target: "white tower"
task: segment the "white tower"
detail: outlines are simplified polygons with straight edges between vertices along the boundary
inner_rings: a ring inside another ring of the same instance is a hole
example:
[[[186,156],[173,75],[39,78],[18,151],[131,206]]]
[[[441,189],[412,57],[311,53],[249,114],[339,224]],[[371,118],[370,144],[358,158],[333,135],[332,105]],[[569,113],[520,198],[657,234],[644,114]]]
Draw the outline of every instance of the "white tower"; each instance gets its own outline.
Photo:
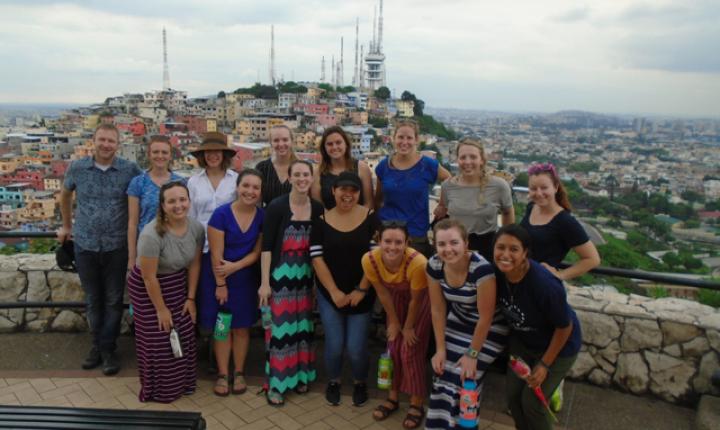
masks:
[[[386,85],[385,56],[382,52],[383,15],[383,0],[380,0],[379,9],[379,15],[377,18],[377,23],[373,21],[373,36],[368,53],[364,58],[366,69],[364,73],[368,90],[373,91],[381,87]]]
[[[163,90],[170,90],[170,86],[169,69],[167,55],[167,47],[166,30],[164,26],[162,31],[163,53]]]
[[[340,87],[344,86],[344,41],[343,37],[341,37],[340,56],[340,60],[338,64],[337,82],[337,86]]]
[[[331,84],[334,88],[336,85],[336,66],[335,62],[334,55],[332,55],[331,68]]]
[[[276,79],[275,78],[275,61],[274,38],[274,25],[271,25],[271,39],[270,56],[269,71],[270,85],[275,86]]]

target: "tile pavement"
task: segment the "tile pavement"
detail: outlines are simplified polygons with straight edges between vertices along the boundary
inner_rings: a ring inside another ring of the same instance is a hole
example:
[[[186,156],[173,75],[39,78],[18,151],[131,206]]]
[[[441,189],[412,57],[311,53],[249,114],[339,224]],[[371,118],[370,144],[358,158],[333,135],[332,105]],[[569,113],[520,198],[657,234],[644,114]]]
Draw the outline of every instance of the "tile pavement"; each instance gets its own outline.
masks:
[[[397,413],[381,423],[374,421],[370,413],[379,400],[374,398],[363,407],[352,407],[350,396],[344,395],[340,406],[334,407],[326,405],[322,392],[314,390],[304,395],[291,394],[286,399],[286,404],[280,408],[268,406],[257,385],[251,385],[244,395],[231,395],[224,398],[212,395],[213,381],[206,379],[199,380],[197,392],[169,404],[138,402],[137,395],[140,387],[138,378],[133,376],[109,377],[34,377],[28,374],[18,377],[0,378],[0,404],[11,405],[37,405],[94,408],[194,411],[200,412],[207,422],[209,430],[230,430],[234,429],[253,430],[315,430],[336,429],[401,430],[403,413]],[[510,416],[490,411],[482,411],[480,430],[510,430],[514,428]]]

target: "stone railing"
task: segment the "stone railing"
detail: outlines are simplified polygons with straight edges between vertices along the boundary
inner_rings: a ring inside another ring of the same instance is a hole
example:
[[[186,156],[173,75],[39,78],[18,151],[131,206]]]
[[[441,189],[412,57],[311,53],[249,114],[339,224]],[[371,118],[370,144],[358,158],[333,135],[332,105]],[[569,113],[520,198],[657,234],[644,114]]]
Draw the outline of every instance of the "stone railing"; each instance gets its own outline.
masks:
[[[670,402],[690,404],[695,403],[701,394],[720,394],[710,383],[711,374],[720,368],[720,311],[712,307],[686,300],[674,298],[654,299],[642,296],[620,294],[611,287],[576,288],[568,287],[568,300],[577,312],[583,334],[583,347],[570,374],[571,378],[587,380],[596,385],[617,387],[622,390],[636,394],[651,394]]]
[[[712,372],[720,368],[720,311],[698,303],[674,298],[653,299],[641,296],[619,294],[611,287],[576,288],[568,286],[568,299],[578,314],[583,334],[583,348],[570,375],[573,379],[585,380],[600,386],[611,386],[636,394],[650,394],[675,403],[694,403],[701,394],[720,394],[710,383]],[[52,255],[19,254],[11,256],[0,256],[0,303],[21,301],[83,301],[84,297],[77,274],[59,271]],[[84,313],[75,309],[30,309],[0,310],[0,332],[31,331],[82,331],[87,329]],[[123,332],[127,332],[127,325],[123,323]]]
[[[60,270],[56,265],[54,254],[18,254],[9,256],[0,256],[0,303],[17,302],[84,302],[84,294],[77,274]],[[10,332],[23,331],[34,332],[57,331],[73,332],[88,330],[84,311],[76,309],[38,308],[29,308],[25,309],[0,309],[0,332]],[[123,318],[122,332],[128,332],[127,318]]]

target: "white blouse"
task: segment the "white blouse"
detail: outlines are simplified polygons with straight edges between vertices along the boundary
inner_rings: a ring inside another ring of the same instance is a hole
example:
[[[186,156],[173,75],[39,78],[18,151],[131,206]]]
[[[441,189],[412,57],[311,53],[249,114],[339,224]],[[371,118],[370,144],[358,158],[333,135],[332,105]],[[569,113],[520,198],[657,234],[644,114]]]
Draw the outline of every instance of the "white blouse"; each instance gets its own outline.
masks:
[[[201,172],[190,177],[188,181],[188,186],[191,202],[189,216],[203,224],[206,232],[206,237],[203,252],[207,253],[209,248],[207,238],[207,225],[210,218],[215,209],[224,204],[234,201],[236,196],[236,181],[239,174],[229,168],[215,190],[212,185],[204,168]]]

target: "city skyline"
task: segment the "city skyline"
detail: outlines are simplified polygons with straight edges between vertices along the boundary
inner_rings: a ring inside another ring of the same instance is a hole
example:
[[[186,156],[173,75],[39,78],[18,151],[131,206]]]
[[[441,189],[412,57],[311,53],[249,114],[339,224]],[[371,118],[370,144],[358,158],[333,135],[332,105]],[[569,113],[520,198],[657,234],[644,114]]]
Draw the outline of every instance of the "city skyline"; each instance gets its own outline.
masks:
[[[720,113],[720,58],[711,53],[720,45],[720,5],[704,0],[687,5],[677,0],[648,3],[632,0],[600,4],[555,1],[482,4],[461,0],[445,2],[387,0],[384,4],[384,47],[389,87],[396,91],[411,90],[430,107],[545,112],[572,109],[616,113],[718,117]],[[338,55],[338,39],[354,40],[356,16],[360,21],[360,43],[366,46],[372,37],[373,8],[378,2],[367,0],[343,2],[311,1],[301,5],[277,0],[258,5],[251,1],[217,1],[205,2],[127,2],[112,5],[97,1],[69,2],[38,1],[31,4],[7,0],[0,5],[0,33],[7,44],[0,44],[0,55],[7,59],[0,83],[0,103],[94,103],[122,93],[156,90],[162,88],[162,27],[167,28],[168,56],[172,88],[187,90],[190,96],[203,96],[251,85],[258,80],[267,84],[270,24],[275,26],[276,74],[286,80],[319,81],[321,56]],[[352,76],[352,60],[343,71],[348,78]]]

